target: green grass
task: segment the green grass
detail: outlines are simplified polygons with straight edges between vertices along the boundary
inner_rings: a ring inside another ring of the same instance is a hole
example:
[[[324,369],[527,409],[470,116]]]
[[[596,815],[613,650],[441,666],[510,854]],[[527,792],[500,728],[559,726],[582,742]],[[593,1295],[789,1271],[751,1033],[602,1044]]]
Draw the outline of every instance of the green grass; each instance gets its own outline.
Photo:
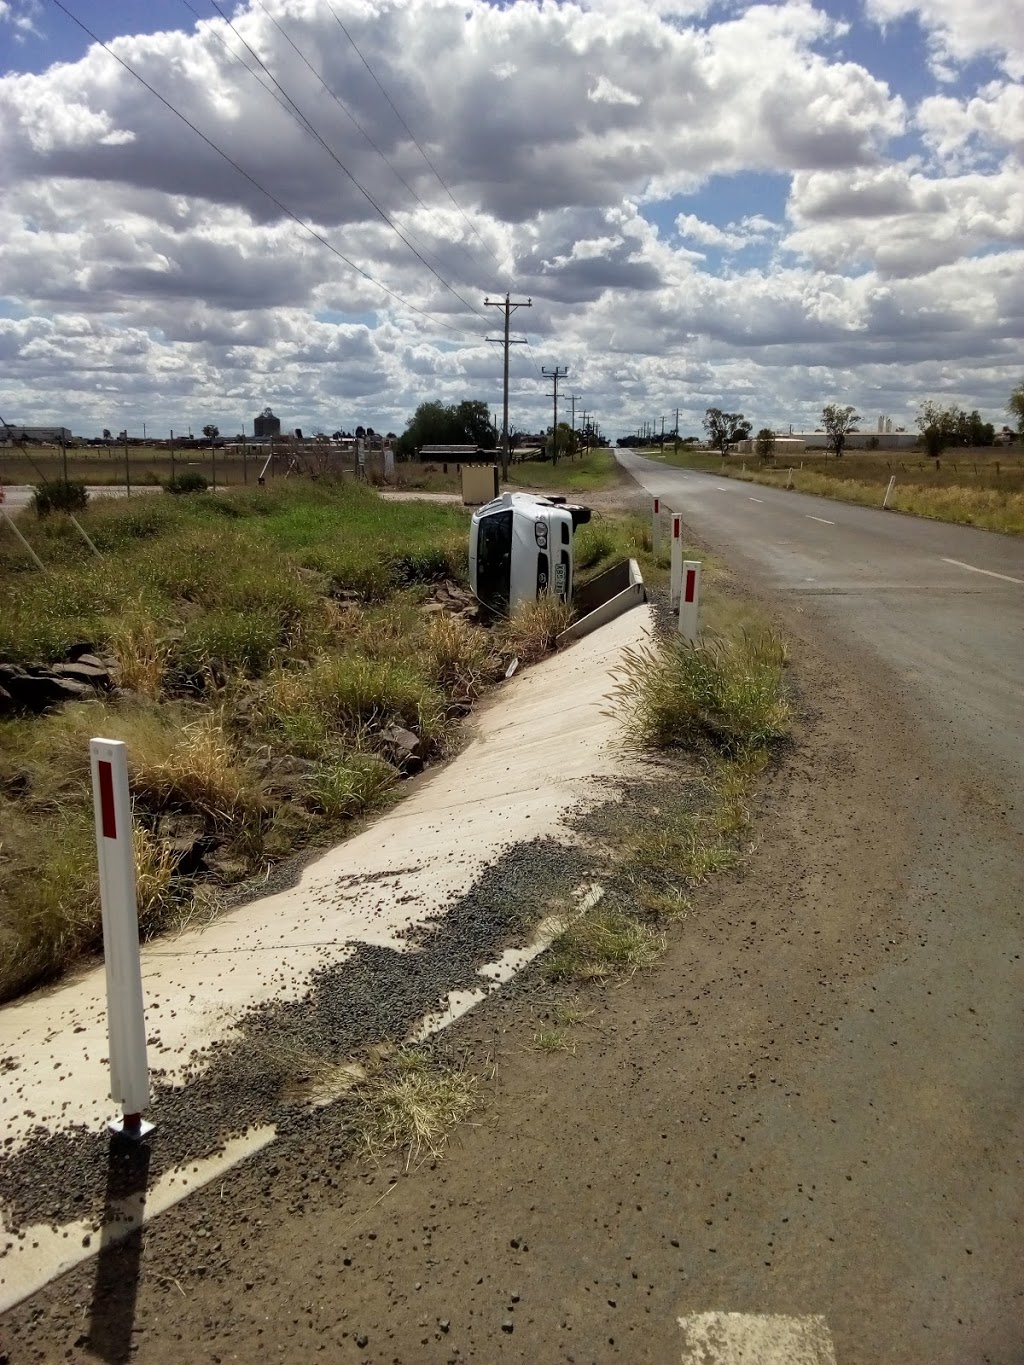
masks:
[[[665,934],[619,909],[599,906],[581,916],[565,929],[554,941],[547,963],[547,974],[554,981],[598,982],[649,967],[661,956],[665,947]]]
[[[611,449],[596,449],[572,459],[562,456],[556,466],[549,461],[530,460],[511,465],[509,472],[509,484],[513,487],[548,492],[581,493],[597,491],[627,482],[628,478],[617,462]]]
[[[255,491],[94,503],[79,518],[104,557],[97,559],[63,516],[20,522],[50,572],[33,569],[8,528],[0,528],[0,659],[17,662],[62,659],[71,643],[87,641],[116,657],[123,696],[75,704],[37,718],[0,721],[0,1000],[56,975],[101,942],[87,757],[89,737],[100,733],[126,741],[140,848],[141,931],[150,935],[188,915],[205,889],[260,871],[308,840],[332,835],[391,800],[399,777],[384,732],[393,723],[414,731],[428,754],[445,755],[455,717],[504,671],[513,641],[465,621],[420,610],[434,580],[466,581],[467,515],[455,506],[385,502],[365,486],[297,483]],[[214,842],[213,865],[199,882],[175,874],[168,843],[182,820]]]
[[[612,699],[623,717],[626,738],[636,747],[664,748],[674,746],[695,749],[707,748],[725,755],[738,755],[762,748],[784,735],[790,715],[783,680],[785,653],[780,639],[768,630],[756,635],[743,634],[735,638],[709,637],[693,645],[675,635],[655,644],[625,651]]]

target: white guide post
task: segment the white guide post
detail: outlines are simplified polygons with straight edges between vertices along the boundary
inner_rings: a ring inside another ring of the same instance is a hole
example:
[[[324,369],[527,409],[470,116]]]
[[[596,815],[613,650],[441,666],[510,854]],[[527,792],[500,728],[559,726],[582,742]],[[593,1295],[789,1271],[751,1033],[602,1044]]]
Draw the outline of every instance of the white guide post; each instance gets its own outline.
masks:
[[[111,1130],[138,1139],[152,1130],[153,1125],[141,1119],[150,1097],[138,924],[132,817],[125,743],[96,737],[89,742],[101,897],[108,1017],[108,1035],[112,1099],[121,1106],[123,1120],[110,1124]]]
[[[887,489],[883,501],[883,510],[887,508],[888,502],[895,483],[895,475],[891,475]]]
[[[660,506],[660,499],[656,496],[652,501],[652,552],[656,558],[660,553],[661,529]]]
[[[671,528],[672,532],[671,547],[670,580],[670,607],[674,610],[678,608],[680,598],[682,577],[682,519],[680,514],[674,512],[671,517]]]
[[[700,588],[701,578],[701,561],[684,561],[682,567],[682,591],[679,606],[679,633],[691,643],[695,643],[698,637]]]

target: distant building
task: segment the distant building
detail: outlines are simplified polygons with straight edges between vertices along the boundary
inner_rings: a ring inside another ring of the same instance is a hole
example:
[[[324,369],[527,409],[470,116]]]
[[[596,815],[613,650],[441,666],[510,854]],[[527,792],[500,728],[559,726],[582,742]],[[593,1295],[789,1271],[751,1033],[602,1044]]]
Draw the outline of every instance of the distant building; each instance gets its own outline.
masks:
[[[3,423],[0,427],[0,439],[11,441],[19,441],[24,440],[58,444],[62,440],[68,443],[72,438],[72,433],[70,429],[59,426],[28,426]]]
[[[272,438],[281,436],[281,420],[274,415],[271,409],[267,407],[254,420],[254,437],[259,438]]]

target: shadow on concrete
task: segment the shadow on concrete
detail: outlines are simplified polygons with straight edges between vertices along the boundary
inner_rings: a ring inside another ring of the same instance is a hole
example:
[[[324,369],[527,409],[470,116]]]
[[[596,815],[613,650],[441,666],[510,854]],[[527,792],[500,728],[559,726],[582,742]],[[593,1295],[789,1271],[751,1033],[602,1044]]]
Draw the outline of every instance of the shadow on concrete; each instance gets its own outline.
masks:
[[[90,1313],[88,1347],[91,1354],[109,1365],[117,1365],[130,1359],[139,1278],[141,1271],[144,1229],[143,1220],[151,1153],[148,1143],[115,1135],[110,1138],[103,1222]]]

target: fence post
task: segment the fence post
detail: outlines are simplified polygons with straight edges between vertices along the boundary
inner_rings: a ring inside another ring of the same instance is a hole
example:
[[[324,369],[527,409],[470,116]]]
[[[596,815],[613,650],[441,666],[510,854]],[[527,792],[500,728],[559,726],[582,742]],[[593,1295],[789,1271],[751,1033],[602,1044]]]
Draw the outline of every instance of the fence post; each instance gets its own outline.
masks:
[[[673,513],[671,519],[672,534],[671,547],[670,596],[670,605],[673,610],[678,608],[681,590],[682,570],[682,519],[680,514]]]
[[[883,511],[887,508],[888,503],[895,481],[895,473],[890,478],[883,502]]]
[[[656,496],[652,501],[652,552],[656,558],[660,553],[661,530],[660,519],[660,499]]]
[[[679,606],[678,626],[680,634],[691,643],[695,643],[698,637],[699,623],[699,606],[701,575],[701,561],[685,561],[682,566],[682,591]]]
[[[122,1107],[122,1121],[110,1123],[110,1130],[138,1140],[154,1127],[141,1119],[150,1097],[138,926],[132,816],[125,743],[96,737],[89,743],[100,885],[107,996],[111,1097]]]
[[[790,467],[788,473],[788,478],[786,487],[791,490],[793,486],[793,467]]]

